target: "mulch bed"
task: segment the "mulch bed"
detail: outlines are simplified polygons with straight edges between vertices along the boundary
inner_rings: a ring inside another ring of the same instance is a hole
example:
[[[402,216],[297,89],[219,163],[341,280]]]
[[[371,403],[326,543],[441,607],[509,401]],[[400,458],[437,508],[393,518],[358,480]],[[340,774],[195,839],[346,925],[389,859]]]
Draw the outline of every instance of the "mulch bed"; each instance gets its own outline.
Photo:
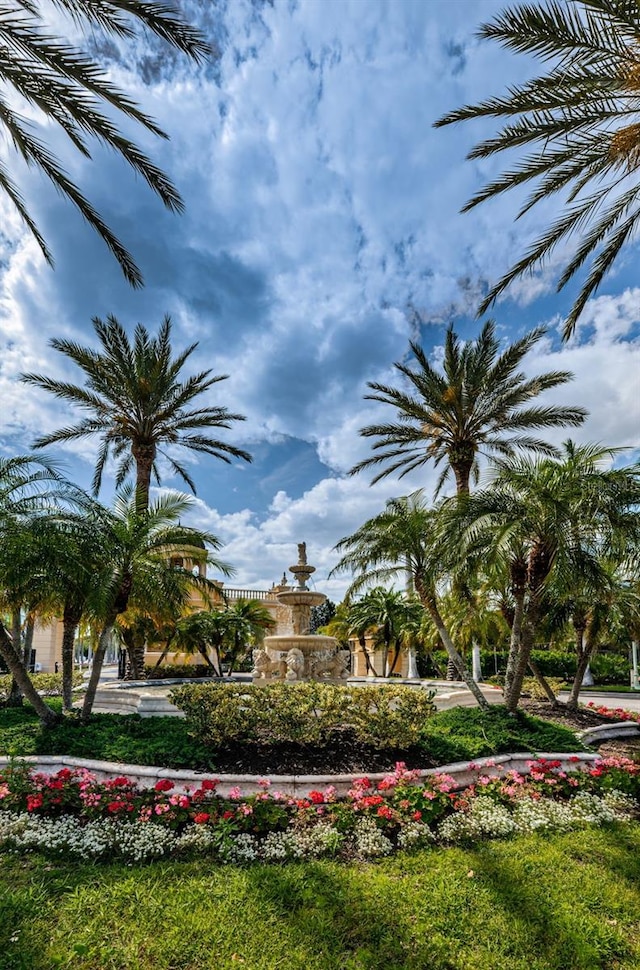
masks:
[[[377,749],[357,741],[349,730],[344,730],[336,739],[327,744],[319,746],[285,743],[270,745],[241,745],[225,751],[218,751],[215,756],[215,771],[224,774],[280,775],[374,773],[391,771],[397,761],[404,761],[409,768],[422,768],[435,767],[437,763],[428,758],[421,749]]]
[[[320,746],[292,744],[240,746],[224,751],[217,751],[215,758],[215,771],[224,774],[276,775],[374,773],[392,771],[397,761],[405,762],[408,768],[430,768],[438,766],[438,762],[431,759],[420,748],[389,750],[380,750],[358,742],[350,731],[346,730],[331,743]],[[568,710],[562,705],[553,708],[547,703],[523,698],[520,707],[528,714],[577,731],[611,722],[595,712],[582,708],[574,712]],[[632,741],[607,741],[598,750],[603,754],[614,754],[640,758],[640,742],[635,749]]]

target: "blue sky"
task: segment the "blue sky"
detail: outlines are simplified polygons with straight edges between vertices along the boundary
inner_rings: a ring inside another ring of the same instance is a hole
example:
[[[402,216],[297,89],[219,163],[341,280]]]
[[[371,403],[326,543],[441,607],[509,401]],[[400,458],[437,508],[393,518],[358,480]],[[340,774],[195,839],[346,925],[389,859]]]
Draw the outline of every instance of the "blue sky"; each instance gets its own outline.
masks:
[[[333,544],[383,507],[385,498],[436,483],[433,470],[370,487],[367,475],[348,477],[347,470],[370,452],[358,429],[393,415],[363,400],[367,381],[393,382],[393,362],[406,358],[409,338],[418,338],[436,361],[449,323],[469,338],[480,330],[474,314],[479,293],[500,275],[555,210],[550,203],[514,224],[518,199],[511,193],[464,216],[458,210],[477,187],[501,167],[501,161],[467,162],[464,156],[478,139],[494,130],[491,121],[435,131],[433,121],[450,108],[497,93],[532,73],[532,64],[473,37],[477,26],[504,7],[492,0],[183,0],[184,13],[208,32],[219,53],[206,67],[194,67],[149,38],[101,51],[114,77],[171,134],[167,144],[142,136],[144,146],[177,183],[187,206],[183,217],[172,216],[115,156],[96,148],[92,164],[77,158],[54,128],[43,133],[74,177],[135,255],[147,281],[143,291],[131,291],[103,245],[39,175],[25,171],[5,147],[0,147],[53,250],[57,267],[51,271],[9,207],[0,201],[0,390],[3,402],[0,447],[4,454],[22,453],[37,434],[69,423],[64,407],[15,380],[25,370],[78,380],[78,373],[47,346],[51,336],[91,339],[91,318],[112,313],[131,330],[138,321],[154,330],[168,311],[173,318],[176,347],[198,340],[197,365],[231,375],[210,398],[248,417],[228,437],[254,454],[254,463],[226,465],[184,455],[199,490],[192,521],[218,534],[237,573],[232,585],[270,586],[295,559],[296,543],[305,540],[318,588],[339,600],[346,583],[325,578],[334,561]],[[492,313],[506,341],[544,322],[550,335],[526,363],[528,372],[569,368],[576,379],[547,400],[584,405],[592,416],[573,438],[637,449],[640,424],[640,295],[637,244],[632,244],[587,311],[572,343],[562,346],[558,333],[575,291],[553,292],[562,252],[540,273],[518,283]],[[86,441],[64,451],[69,476],[88,487],[96,446]],[[102,497],[109,502],[113,483],[107,479]],[[568,435],[561,430],[550,437],[559,442]],[[180,487],[167,473],[163,485]]]

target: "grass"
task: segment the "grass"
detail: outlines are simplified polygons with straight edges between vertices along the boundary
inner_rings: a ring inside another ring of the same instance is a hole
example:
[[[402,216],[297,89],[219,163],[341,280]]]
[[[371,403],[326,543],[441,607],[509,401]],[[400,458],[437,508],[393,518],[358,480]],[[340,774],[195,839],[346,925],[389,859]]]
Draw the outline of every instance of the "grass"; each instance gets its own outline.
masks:
[[[215,769],[215,751],[197,742],[187,734],[187,725],[184,720],[164,717],[146,718],[106,714],[97,714],[85,728],[75,719],[66,719],[53,728],[42,729],[31,707],[19,709],[0,709],[0,754],[18,756],[37,754],[64,754],[132,764],[144,764],[175,768]],[[519,751],[547,752],[583,750],[573,732],[563,727],[520,713],[510,717],[502,707],[493,707],[488,711],[458,708],[440,712],[426,721],[421,743],[427,755],[437,763],[444,764],[495,754]]]
[[[328,861],[245,868],[215,867],[205,860],[188,863],[158,863],[148,866],[53,864],[37,856],[5,856],[0,867],[0,970],[48,970],[72,967],[76,970],[232,970],[242,966],[256,970],[526,970],[636,970],[640,965],[640,825],[632,825],[558,835],[533,835],[506,842],[486,842],[472,848],[434,849],[368,864],[342,865]]]
[[[422,744],[431,757],[442,764],[458,762],[490,755],[522,751],[543,752],[578,751],[584,749],[572,730],[554,723],[530,716],[519,710],[512,716],[501,706],[494,706],[485,712],[477,708],[454,708],[440,712],[428,720],[422,732]]]

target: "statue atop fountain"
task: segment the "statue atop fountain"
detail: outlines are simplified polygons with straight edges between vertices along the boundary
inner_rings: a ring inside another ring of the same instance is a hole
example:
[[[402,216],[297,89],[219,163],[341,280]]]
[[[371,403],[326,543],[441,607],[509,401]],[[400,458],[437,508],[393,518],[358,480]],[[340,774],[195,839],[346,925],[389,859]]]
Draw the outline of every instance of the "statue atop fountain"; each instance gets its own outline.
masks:
[[[292,634],[265,637],[262,649],[254,652],[253,682],[278,681],[292,682],[312,680],[335,683],[345,683],[349,675],[350,650],[339,650],[337,641],[332,637],[309,633],[312,607],[320,605],[327,599],[323,593],[310,591],[306,582],[316,569],[307,562],[306,543],[298,543],[298,562],[288,569],[294,575],[297,585],[277,593],[277,600],[291,609]]]

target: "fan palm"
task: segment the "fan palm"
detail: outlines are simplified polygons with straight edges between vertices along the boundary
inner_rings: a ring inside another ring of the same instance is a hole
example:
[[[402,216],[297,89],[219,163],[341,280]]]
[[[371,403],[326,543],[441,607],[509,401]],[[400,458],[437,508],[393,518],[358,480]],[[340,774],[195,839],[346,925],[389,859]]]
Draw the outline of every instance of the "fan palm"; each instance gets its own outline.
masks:
[[[550,0],[511,7],[480,28],[479,35],[514,51],[536,57],[552,65],[544,74],[508,89],[504,95],[454,110],[435,123],[439,126],[480,117],[507,119],[500,132],[475,146],[468,158],[486,158],[512,148],[530,149],[520,160],[482,188],[465,206],[463,212],[510,189],[532,184],[532,189],[517,217],[559,192],[565,192],[565,204],[559,215],[487,294],[478,311],[481,315],[512,282],[542,265],[559,245],[576,238],[577,242],[557,283],[560,291],[590,258],[589,271],[565,323],[564,337],[570,337],[589,297],[596,291],[625,244],[632,238],[640,218],[640,182],[637,176],[640,153],[640,58],[638,52],[640,7],[630,0]]]
[[[63,37],[56,37],[43,19],[44,5],[41,0],[14,0],[0,9],[0,78],[8,94],[0,99],[0,121],[8,141],[29,166],[34,166],[46,175],[58,191],[76,207],[91,226],[97,231],[119,263],[127,280],[134,286],[142,286],[142,276],[131,255],[65,171],[59,160],[33,130],[32,122],[10,106],[15,94],[40,115],[46,124],[54,123],[62,130],[78,154],[91,159],[89,137],[111,148],[141,176],[169,209],[178,212],[183,208],[182,200],[169,179],[136,144],[123,135],[110,116],[116,112],[163,139],[168,135],[110,80],[97,61]],[[53,0],[54,5],[69,16],[77,27],[121,39],[133,37],[136,22],[197,61],[210,51],[201,34],[181,20],[169,3],[152,0]],[[34,236],[47,261],[53,263],[51,253],[19,191],[4,165],[0,165],[0,189],[7,195]]]
[[[382,513],[368,520],[352,535],[344,538],[335,546],[336,551],[344,554],[330,574],[351,571],[355,578],[348,590],[348,596],[369,584],[410,574],[414,590],[421,604],[427,611],[438,633],[441,642],[459,675],[466,684],[481,707],[487,707],[487,701],[467,669],[463,659],[453,642],[441,613],[438,585],[447,572],[449,555],[446,545],[440,540],[438,521],[439,512],[426,506],[420,492],[408,496],[390,500]]]
[[[151,477],[160,482],[157,458],[160,454],[195,493],[195,486],[186,468],[172,455],[163,450],[163,446],[179,446],[229,462],[234,458],[252,461],[248,453],[206,433],[210,429],[228,429],[231,422],[245,420],[242,415],[232,413],[222,406],[191,407],[193,401],[227,376],[211,376],[211,370],[203,371],[180,381],[180,371],[198,345],[193,344],[175,356],[171,344],[171,319],[165,316],[156,337],[152,337],[144,326],[137,325],[132,344],[123,327],[112,315],[105,321],[97,318],[92,322],[102,350],[97,351],[65,339],[54,338],[50,345],[77,364],[85,374],[86,386],[79,386],[32,373],[22,375],[22,381],[41,388],[78,407],[87,414],[79,423],[39,437],[33,445],[38,448],[55,443],[97,436],[101,441],[93,481],[94,495],[99,491],[106,462],[111,454],[119,461],[115,487],[120,487],[135,464],[137,501],[140,509],[148,507]]]
[[[502,351],[492,321],[487,321],[477,339],[463,344],[452,328],[447,331],[442,372],[431,365],[423,349],[415,342],[410,343],[418,368],[400,362],[393,365],[410,385],[411,393],[378,383],[368,383],[373,392],[365,398],[391,405],[397,412],[397,423],[367,426],[360,431],[361,436],[376,438],[373,448],[375,454],[351,468],[351,474],[385,463],[386,467],[375,475],[372,484],[399,470],[401,477],[431,461],[436,466],[445,464],[436,489],[436,495],[451,471],[454,475],[458,494],[468,492],[471,476],[477,477],[479,454],[511,455],[520,448],[546,455],[556,454],[551,444],[529,434],[533,430],[569,425],[580,425],[587,413],[580,407],[550,406],[542,407],[529,404],[542,392],[566,383],[573,376],[567,371],[548,372],[529,379],[518,369],[524,357],[545,336],[545,328],[537,328]]]

